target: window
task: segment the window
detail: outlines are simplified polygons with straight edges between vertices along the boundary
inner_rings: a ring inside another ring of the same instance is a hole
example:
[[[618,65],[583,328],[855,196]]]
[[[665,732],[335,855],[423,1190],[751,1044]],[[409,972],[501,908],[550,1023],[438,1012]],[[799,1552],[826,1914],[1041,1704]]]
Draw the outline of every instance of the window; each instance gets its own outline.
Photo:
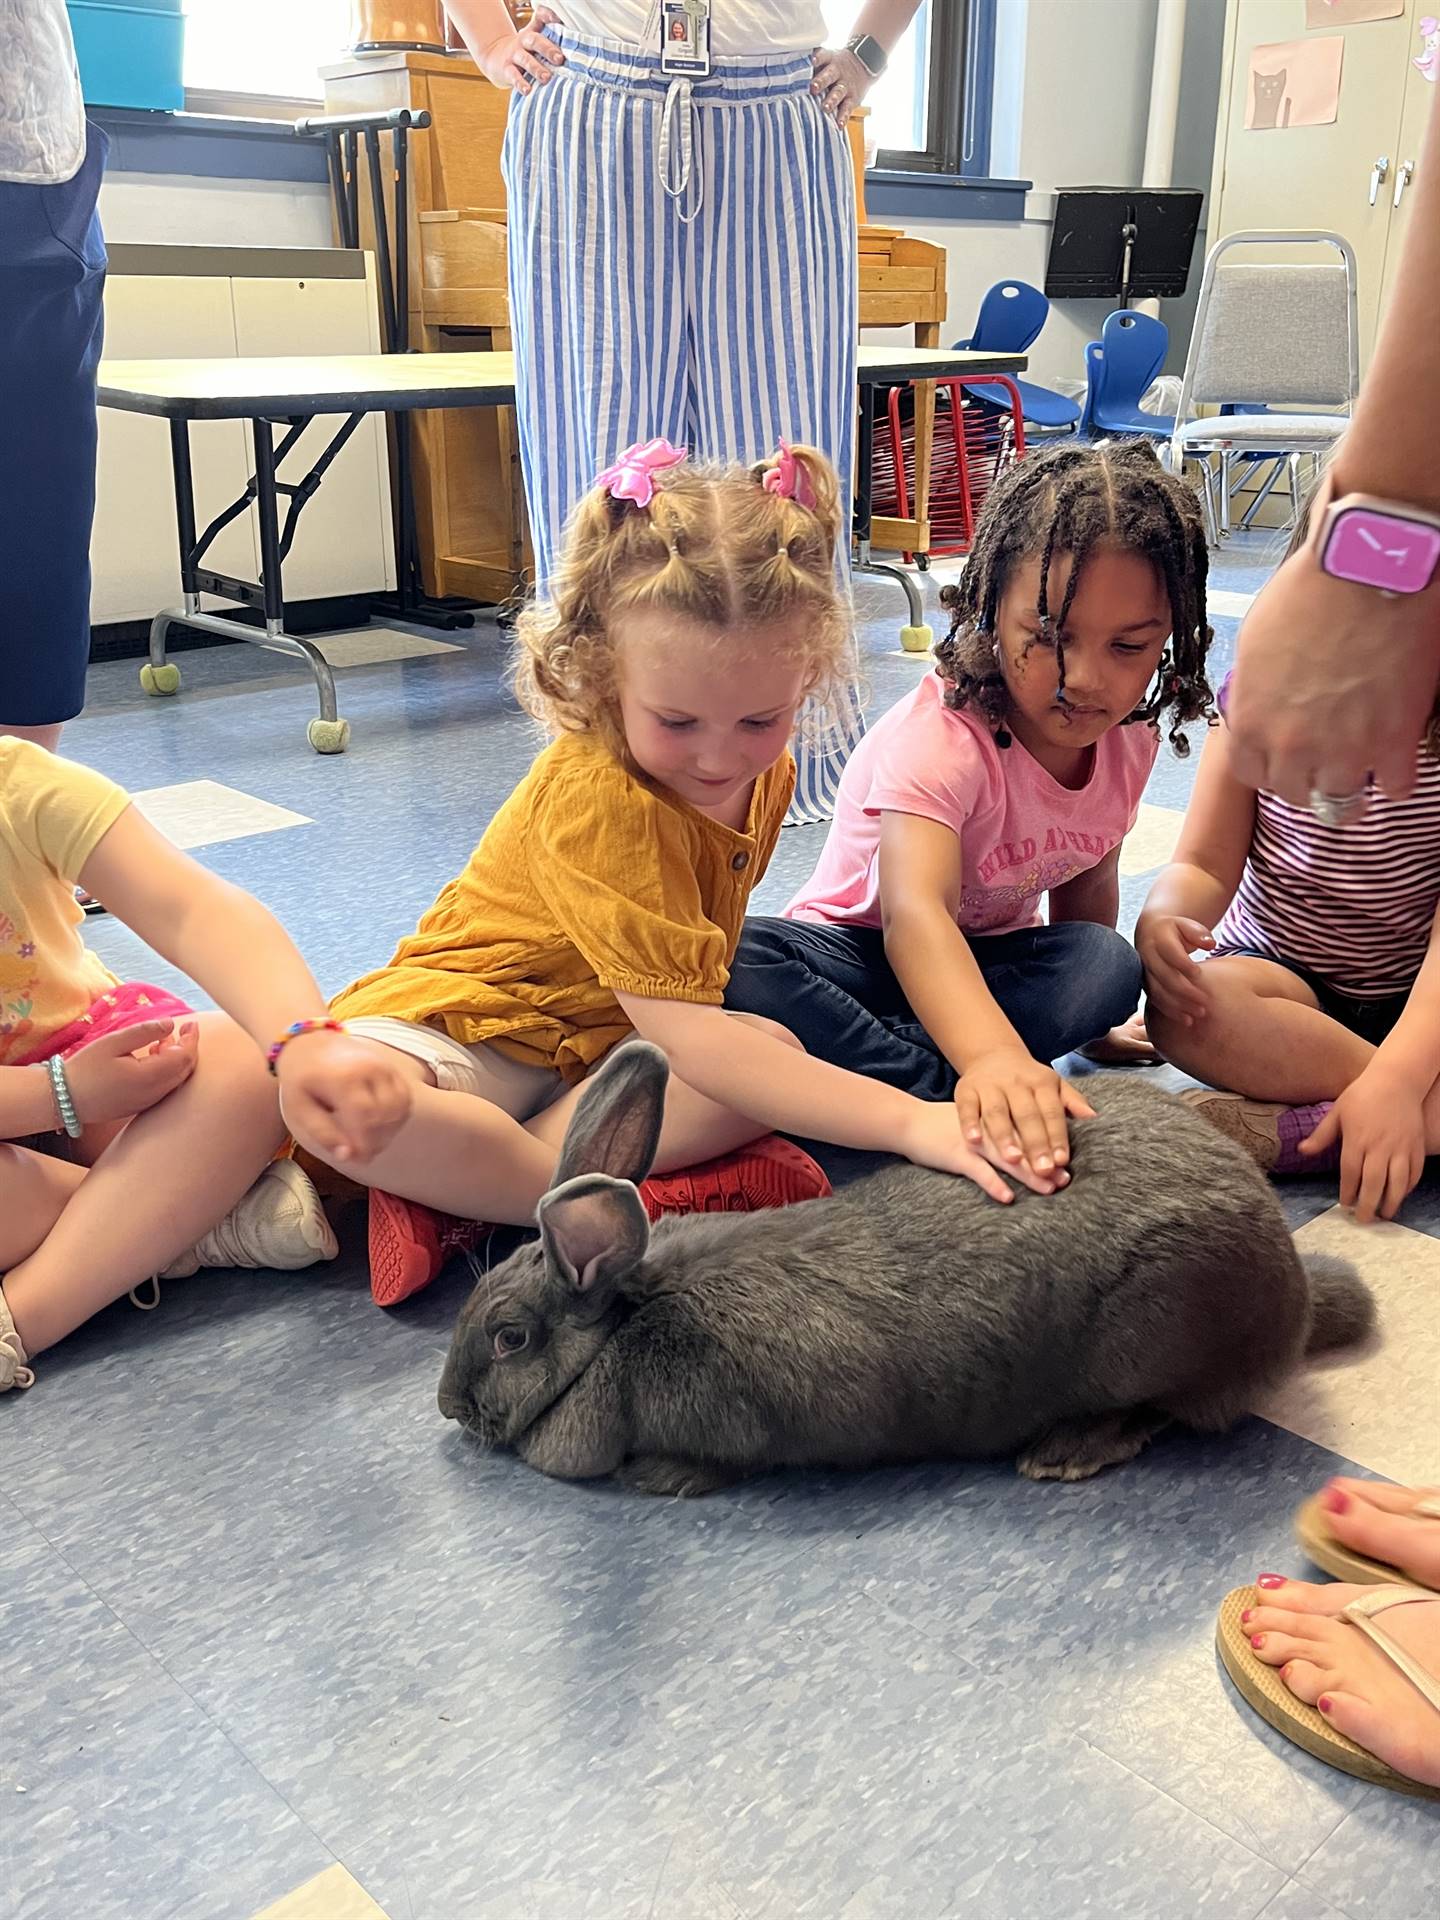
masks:
[[[317,101],[322,93],[317,70],[342,58],[351,33],[351,0],[243,0],[187,0],[184,75],[186,88],[230,95],[256,94]]]
[[[871,90],[867,102],[872,114],[866,127],[867,145],[875,152],[871,165],[886,170],[981,178],[987,175],[996,0],[924,0],[892,54],[886,72]],[[822,0],[831,44],[844,44],[859,10],[855,0]]]

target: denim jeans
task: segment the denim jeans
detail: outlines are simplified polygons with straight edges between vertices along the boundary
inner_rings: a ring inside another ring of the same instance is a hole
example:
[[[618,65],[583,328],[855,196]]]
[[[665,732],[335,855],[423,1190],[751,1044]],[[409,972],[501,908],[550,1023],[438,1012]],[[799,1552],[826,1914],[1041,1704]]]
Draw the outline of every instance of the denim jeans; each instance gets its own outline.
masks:
[[[767,1017],[791,1031],[814,1056],[927,1099],[949,1098],[958,1076],[917,1019],[885,955],[880,929],[755,917],[744,924],[725,999],[727,1008]],[[1051,1062],[1129,1019],[1139,1004],[1142,968],[1134,948],[1115,930],[1086,922],[1068,922],[973,939],[970,944],[990,992],[1035,1058]]]

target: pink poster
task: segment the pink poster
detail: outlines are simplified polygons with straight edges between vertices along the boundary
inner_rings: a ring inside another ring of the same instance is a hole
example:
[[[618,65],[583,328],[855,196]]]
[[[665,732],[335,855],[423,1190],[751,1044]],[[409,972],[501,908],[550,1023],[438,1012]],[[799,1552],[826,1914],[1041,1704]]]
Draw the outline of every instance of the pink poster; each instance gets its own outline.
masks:
[[[1343,34],[1255,46],[1250,53],[1244,126],[1249,130],[1279,130],[1332,123],[1337,119],[1344,46]]]
[[[1405,10],[1404,0],[1306,0],[1306,28],[1311,31],[1367,23],[1401,16]]]

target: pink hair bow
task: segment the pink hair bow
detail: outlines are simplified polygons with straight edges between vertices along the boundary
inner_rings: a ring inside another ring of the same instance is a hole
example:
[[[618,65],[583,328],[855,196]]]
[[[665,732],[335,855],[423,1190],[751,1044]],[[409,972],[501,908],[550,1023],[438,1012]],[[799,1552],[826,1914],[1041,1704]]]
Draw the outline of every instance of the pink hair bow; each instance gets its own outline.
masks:
[[[597,476],[595,485],[617,500],[628,500],[644,510],[651,505],[655,492],[655,475],[681,463],[688,457],[685,449],[676,447],[663,438],[654,438],[646,442],[634,444],[623,452],[614,463]]]
[[[762,483],[764,490],[794,500],[803,507],[813,511],[818,503],[808,474],[796,458],[791,443],[780,441],[775,465],[764,474]]]

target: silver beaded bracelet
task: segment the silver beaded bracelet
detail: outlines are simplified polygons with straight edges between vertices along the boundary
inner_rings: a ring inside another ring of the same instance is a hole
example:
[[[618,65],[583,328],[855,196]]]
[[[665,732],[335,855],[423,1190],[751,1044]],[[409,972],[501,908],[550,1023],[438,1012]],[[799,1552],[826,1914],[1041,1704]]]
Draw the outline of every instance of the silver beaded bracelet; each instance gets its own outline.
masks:
[[[68,1083],[63,1060],[57,1055],[52,1055],[47,1064],[57,1111],[65,1132],[72,1139],[80,1139],[84,1129],[78,1115]]]

